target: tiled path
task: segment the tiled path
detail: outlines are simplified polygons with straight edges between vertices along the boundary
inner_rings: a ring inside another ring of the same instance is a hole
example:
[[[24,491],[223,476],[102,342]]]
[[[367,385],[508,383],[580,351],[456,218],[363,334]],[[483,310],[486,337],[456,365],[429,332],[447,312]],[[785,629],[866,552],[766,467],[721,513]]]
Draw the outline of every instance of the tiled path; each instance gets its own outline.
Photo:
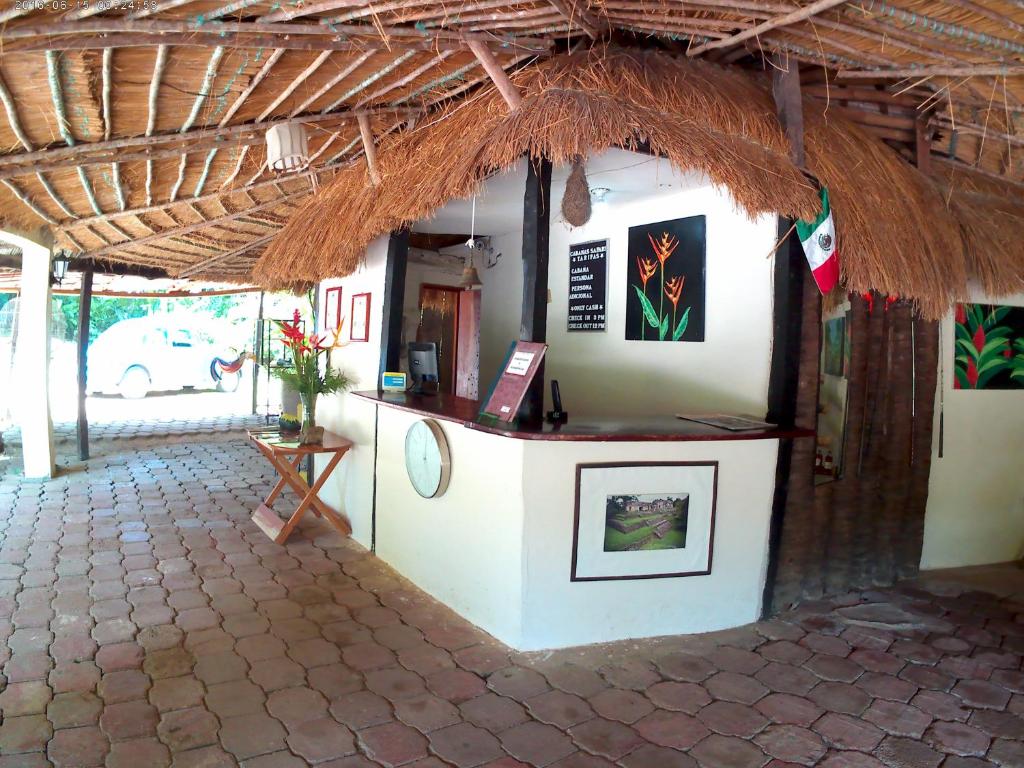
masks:
[[[832,768],[1023,766],[1024,762],[1024,581],[1019,570],[995,572],[1001,598],[932,577],[935,594],[911,586],[809,606],[772,622],[708,636],[665,639],[526,656],[510,652],[416,590],[363,550],[312,522],[284,548],[272,544],[249,522],[248,513],[271,481],[268,465],[240,441],[192,442],[101,455],[86,471],[40,485],[0,477],[0,624],[4,645],[0,768],[47,765],[114,768],[323,765],[340,768],[381,765],[600,768],[750,767],[791,763]]]
[[[266,420],[261,416],[228,413],[223,415],[213,415],[190,417],[183,415],[157,419],[101,421],[91,423],[89,427],[90,443],[101,444],[105,441],[118,441],[202,434],[211,432],[238,431],[263,426]],[[77,436],[77,424],[73,422],[58,422],[53,425],[54,444],[61,447],[75,443]],[[13,426],[3,431],[3,439],[7,446],[15,449],[21,445],[20,427]],[[135,446],[125,446],[128,451]]]

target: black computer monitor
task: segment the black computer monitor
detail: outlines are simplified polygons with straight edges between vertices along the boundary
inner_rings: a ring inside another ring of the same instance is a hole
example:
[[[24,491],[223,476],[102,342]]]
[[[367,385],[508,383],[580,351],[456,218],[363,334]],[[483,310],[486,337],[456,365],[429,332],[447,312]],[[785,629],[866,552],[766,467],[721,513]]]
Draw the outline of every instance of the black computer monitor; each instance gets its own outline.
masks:
[[[408,358],[410,374],[414,384],[413,393],[422,395],[427,394],[435,394],[424,390],[423,383],[428,381],[433,382],[439,382],[437,351],[437,345],[433,342],[409,342],[408,347]]]

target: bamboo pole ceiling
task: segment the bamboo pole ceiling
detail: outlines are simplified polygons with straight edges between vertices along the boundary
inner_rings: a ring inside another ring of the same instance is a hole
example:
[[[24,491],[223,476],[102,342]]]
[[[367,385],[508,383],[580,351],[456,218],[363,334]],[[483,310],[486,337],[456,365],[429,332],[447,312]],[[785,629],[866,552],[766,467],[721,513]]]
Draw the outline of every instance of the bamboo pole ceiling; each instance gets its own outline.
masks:
[[[1024,172],[1024,3],[1014,0],[461,0],[270,0],[64,0],[36,3],[10,1],[0,4],[0,103],[0,218],[15,226],[49,226],[63,247],[99,258],[160,267],[177,276],[245,281],[266,244],[301,202],[340,167],[373,159],[374,142],[409,127],[444,103],[471,96],[477,86],[491,83],[480,60],[493,58],[506,70],[527,67],[569,47],[615,44],[663,48],[681,55],[764,70],[768,51],[784,51],[803,68],[806,95],[823,110],[850,117],[911,158],[918,135],[929,136],[939,180],[954,186],[958,172],[999,184],[1020,198]],[[265,131],[280,120],[305,123],[313,162],[309,171],[279,176],[265,170]]]

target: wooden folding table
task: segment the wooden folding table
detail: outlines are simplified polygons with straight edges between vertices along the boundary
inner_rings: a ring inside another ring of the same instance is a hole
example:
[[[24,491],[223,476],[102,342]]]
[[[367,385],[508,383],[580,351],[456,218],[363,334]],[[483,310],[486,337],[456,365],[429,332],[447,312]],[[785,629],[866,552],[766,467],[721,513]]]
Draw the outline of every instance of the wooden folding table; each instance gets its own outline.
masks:
[[[322,444],[301,444],[275,431],[249,431],[249,438],[277,470],[281,478],[264,501],[252,515],[253,522],[276,543],[281,544],[285,542],[305,512],[310,509],[318,516],[323,516],[345,536],[351,535],[351,526],[347,520],[318,497],[319,491],[353,443],[347,439],[325,430]],[[332,454],[327,466],[322,470],[312,488],[301,476],[298,469],[301,461],[306,457],[315,454]],[[300,496],[301,502],[287,520],[280,518],[271,506],[286,485]]]

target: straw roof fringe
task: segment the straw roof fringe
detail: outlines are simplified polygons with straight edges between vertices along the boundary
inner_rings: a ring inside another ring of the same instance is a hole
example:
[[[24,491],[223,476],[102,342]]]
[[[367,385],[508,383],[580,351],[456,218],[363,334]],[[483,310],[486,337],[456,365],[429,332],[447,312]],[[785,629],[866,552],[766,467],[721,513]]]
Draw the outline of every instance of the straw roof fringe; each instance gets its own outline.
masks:
[[[815,112],[815,107],[805,103],[805,148],[808,168],[828,189],[836,223],[843,286],[850,292],[861,293],[872,290],[913,300],[927,317],[938,318],[955,302],[966,296],[968,271],[964,235],[954,214],[949,211],[937,184],[900,158],[896,152],[849,121]]]
[[[815,189],[788,160],[788,145],[776,122],[772,100],[745,75],[701,62],[685,62],[650,52],[596,49],[558,58],[512,77],[525,101],[512,115],[497,90],[490,87],[465,103],[452,105],[413,131],[384,141],[377,156],[382,183],[372,189],[363,163],[342,171],[295,215],[257,264],[256,278],[271,283],[348,274],[357,267],[367,244],[379,235],[427,217],[450,200],[470,197],[489,174],[512,166],[526,153],[562,164],[611,147],[648,150],[665,156],[678,167],[698,170],[730,190],[738,205],[751,215],[777,211],[809,217],[818,209]]]
[[[449,201],[471,196],[490,173],[509,168],[526,154],[564,164],[611,147],[647,150],[667,158],[680,169],[701,171],[714,183],[728,189],[739,208],[751,216],[766,213],[810,219],[818,212],[817,192],[791,160],[765,79],[701,61],[689,61],[658,52],[598,48],[552,59],[513,77],[525,100],[511,115],[496,89],[487,89],[468,101],[450,107],[413,131],[385,141],[377,155],[382,184],[371,188],[364,163],[342,171],[294,216],[256,264],[255,278],[271,285],[346,275],[355,270],[373,238],[428,217]],[[842,118],[823,114],[809,99],[805,107],[807,167],[830,190],[839,231],[843,284],[851,292],[874,289],[913,300],[927,317],[940,317],[953,302],[966,296],[968,274],[975,274],[980,262],[967,260],[967,243],[977,227],[961,227],[937,186],[884,144]],[[1004,280],[1012,270],[996,258],[982,264],[990,282]],[[969,245],[977,253],[979,240]]]
[[[968,273],[989,296],[997,296],[1024,292],[1024,204],[1024,192],[1020,189],[1008,189],[1006,184],[959,168],[955,170],[940,165],[937,169],[942,193],[955,213],[968,243]]]

